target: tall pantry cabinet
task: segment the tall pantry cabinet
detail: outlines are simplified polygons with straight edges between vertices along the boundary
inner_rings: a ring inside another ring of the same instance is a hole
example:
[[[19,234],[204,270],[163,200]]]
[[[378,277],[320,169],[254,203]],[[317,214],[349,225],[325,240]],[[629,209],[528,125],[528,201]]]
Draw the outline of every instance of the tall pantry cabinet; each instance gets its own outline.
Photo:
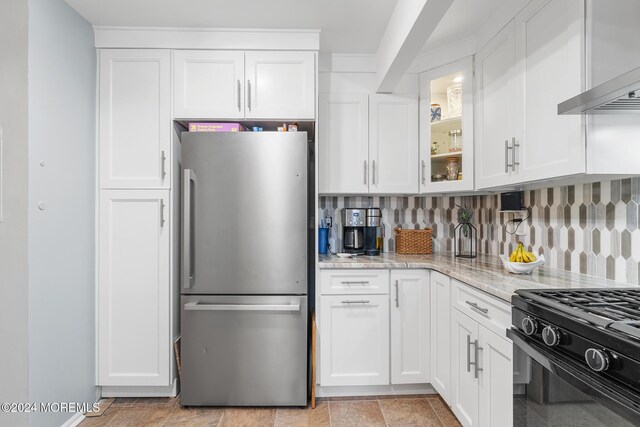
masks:
[[[108,396],[112,387],[166,387],[171,390],[175,377],[171,344],[171,315],[170,304],[172,220],[171,215],[171,103],[170,50],[103,49],[99,51],[99,130],[98,287],[98,319],[97,384],[103,387],[103,395]]]

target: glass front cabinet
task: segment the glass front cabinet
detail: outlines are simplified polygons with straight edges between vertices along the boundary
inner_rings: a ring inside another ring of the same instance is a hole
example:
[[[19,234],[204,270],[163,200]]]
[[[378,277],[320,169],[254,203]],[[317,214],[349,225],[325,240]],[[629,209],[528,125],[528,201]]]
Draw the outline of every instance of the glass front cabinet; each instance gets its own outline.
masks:
[[[473,152],[473,67],[472,58],[470,57],[421,73],[420,78],[420,193],[437,193],[463,191],[472,191],[474,187]]]

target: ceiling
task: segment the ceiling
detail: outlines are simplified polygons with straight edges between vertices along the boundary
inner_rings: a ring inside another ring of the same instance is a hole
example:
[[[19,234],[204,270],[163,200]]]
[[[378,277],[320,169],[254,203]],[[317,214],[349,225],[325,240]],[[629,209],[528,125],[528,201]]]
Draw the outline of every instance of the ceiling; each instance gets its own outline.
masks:
[[[355,53],[360,54],[375,53],[397,1],[393,0],[238,0],[231,1],[210,0],[67,0],[65,1],[93,25],[108,26],[167,27],[201,28],[205,27],[224,28],[248,28],[321,29],[320,41],[321,53]]]
[[[474,36],[488,19],[493,14],[508,0],[455,0],[428,40],[420,52],[428,52],[461,40]]]

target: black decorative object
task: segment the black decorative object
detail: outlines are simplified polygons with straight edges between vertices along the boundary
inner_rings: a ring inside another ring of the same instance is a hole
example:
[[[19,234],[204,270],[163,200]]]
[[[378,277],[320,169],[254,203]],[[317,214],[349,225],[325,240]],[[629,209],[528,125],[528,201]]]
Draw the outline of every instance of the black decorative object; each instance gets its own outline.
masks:
[[[471,224],[473,217],[473,210],[469,207],[457,206],[459,207],[457,216],[459,224],[454,228],[454,253],[456,257],[469,258],[475,258],[477,255],[477,229]]]

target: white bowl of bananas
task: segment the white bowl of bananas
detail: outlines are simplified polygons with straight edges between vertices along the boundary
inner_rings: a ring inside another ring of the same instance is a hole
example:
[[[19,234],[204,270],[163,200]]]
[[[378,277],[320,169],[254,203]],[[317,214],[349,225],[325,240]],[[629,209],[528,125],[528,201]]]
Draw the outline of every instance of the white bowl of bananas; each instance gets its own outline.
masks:
[[[500,259],[502,260],[504,267],[506,271],[515,274],[529,274],[537,267],[545,263],[544,255],[541,254],[537,256],[530,252],[526,251],[522,243],[518,243],[517,247],[510,256],[500,255]]]

